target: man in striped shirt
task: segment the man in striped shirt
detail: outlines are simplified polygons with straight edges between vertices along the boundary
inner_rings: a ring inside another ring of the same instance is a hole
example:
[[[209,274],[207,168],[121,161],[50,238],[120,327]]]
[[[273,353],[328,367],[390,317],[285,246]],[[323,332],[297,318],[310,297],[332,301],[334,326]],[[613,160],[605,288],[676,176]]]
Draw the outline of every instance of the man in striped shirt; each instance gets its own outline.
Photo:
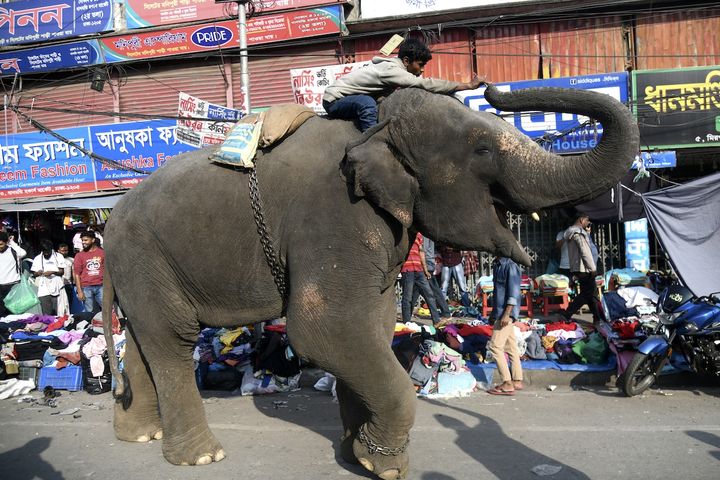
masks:
[[[428,305],[434,325],[438,324],[440,320],[435,299],[428,281],[431,276],[426,264],[423,246],[423,236],[418,233],[406,260],[401,269],[402,295],[402,319],[404,323],[411,321],[413,307],[412,302],[413,290],[417,287]]]

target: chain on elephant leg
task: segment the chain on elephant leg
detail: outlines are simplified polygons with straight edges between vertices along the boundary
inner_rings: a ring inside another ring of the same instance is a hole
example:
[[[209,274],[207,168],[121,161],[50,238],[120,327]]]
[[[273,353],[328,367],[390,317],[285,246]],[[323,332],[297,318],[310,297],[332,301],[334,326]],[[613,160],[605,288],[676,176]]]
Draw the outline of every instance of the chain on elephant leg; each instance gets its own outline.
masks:
[[[374,473],[383,480],[397,480],[404,479],[407,475],[409,463],[409,455],[408,451],[409,439],[409,432],[406,436],[404,442],[398,445],[393,446],[380,443],[374,439],[368,432],[366,423],[360,427],[354,440],[353,445],[353,451],[360,464],[368,470]]]
[[[354,440],[359,428],[370,419],[370,414],[367,408],[359,398],[341,379],[337,380],[336,388],[340,409],[341,418],[343,423],[343,433],[340,446],[342,458],[347,462],[351,464],[359,464],[354,452],[353,447]]]

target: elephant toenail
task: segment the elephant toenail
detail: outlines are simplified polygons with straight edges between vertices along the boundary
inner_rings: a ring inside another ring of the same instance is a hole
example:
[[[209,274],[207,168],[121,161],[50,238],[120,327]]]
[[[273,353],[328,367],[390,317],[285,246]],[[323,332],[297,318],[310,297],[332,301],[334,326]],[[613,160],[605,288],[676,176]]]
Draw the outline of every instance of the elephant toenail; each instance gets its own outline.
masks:
[[[142,435],[136,439],[136,442],[144,443],[150,441],[150,437],[147,435]]]
[[[195,464],[198,465],[206,465],[212,463],[212,457],[209,455],[204,455],[200,457],[199,457],[196,462]]]
[[[359,458],[358,460],[361,465],[369,471],[372,472],[374,471],[374,466],[372,462],[371,462],[367,459],[363,458]]]
[[[382,480],[395,480],[399,478],[399,470],[395,469],[390,469],[378,475]]]
[[[216,453],[214,461],[220,461],[224,459],[225,457],[225,453],[223,449],[221,449]]]
[[[154,439],[159,440],[163,438],[163,432],[164,431],[160,430],[159,431],[155,433],[153,437]]]

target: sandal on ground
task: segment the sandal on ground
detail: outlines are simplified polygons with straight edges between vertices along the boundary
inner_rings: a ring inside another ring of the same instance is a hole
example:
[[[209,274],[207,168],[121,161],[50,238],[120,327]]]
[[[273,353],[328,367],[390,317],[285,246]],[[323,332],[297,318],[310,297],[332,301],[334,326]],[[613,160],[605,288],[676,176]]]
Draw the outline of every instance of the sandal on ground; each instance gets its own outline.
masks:
[[[499,387],[494,387],[486,391],[492,395],[502,395],[511,396],[515,394],[515,390],[504,390]]]

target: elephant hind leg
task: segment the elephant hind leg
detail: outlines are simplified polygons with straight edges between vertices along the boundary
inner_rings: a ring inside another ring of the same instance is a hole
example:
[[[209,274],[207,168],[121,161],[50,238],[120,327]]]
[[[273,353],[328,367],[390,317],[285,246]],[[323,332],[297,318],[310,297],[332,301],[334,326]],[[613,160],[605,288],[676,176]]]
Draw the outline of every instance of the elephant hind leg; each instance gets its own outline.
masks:
[[[126,345],[123,375],[126,380],[126,387],[122,398],[115,404],[114,419],[114,430],[117,438],[124,441],[137,442],[147,442],[154,439],[162,439],[162,428],[159,414],[157,397],[150,373],[137,347],[132,331],[129,327],[126,332]]]

